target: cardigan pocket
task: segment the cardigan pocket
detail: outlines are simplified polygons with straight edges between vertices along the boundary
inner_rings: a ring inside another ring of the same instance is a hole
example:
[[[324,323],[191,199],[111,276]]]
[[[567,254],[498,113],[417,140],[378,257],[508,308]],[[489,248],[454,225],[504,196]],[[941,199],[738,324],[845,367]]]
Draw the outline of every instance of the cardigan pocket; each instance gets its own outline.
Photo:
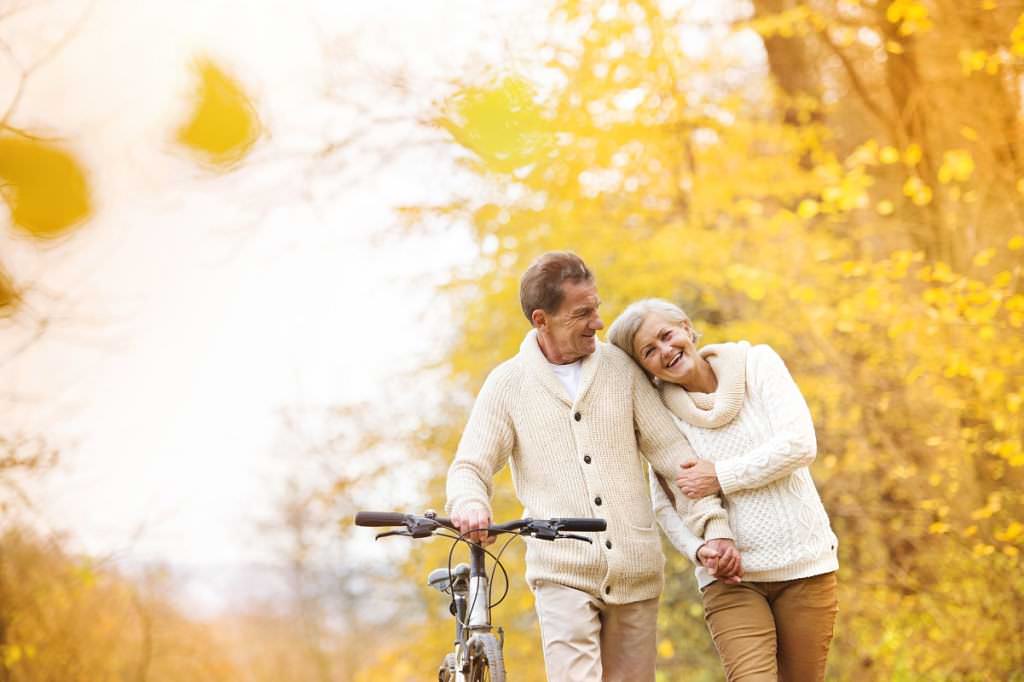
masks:
[[[622,548],[621,559],[625,574],[634,579],[660,573],[663,569],[665,560],[661,547],[661,540],[656,526],[646,528],[631,526],[626,524],[626,536],[621,544]]]
[[[641,536],[646,535],[653,539],[657,539],[657,526],[652,518],[650,525],[645,526],[637,525],[627,522],[627,528],[631,534],[637,534]]]

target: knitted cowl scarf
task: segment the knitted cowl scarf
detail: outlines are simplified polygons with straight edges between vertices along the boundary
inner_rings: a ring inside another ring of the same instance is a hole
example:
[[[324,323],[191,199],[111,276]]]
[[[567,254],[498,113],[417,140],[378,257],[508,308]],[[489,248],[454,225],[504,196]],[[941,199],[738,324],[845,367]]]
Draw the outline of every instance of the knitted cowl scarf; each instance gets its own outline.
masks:
[[[734,419],[742,406],[745,394],[746,355],[751,346],[747,341],[707,345],[698,350],[699,354],[709,362],[716,377],[718,385],[714,393],[691,392],[674,383],[660,382],[659,389],[663,402],[676,417],[693,426],[711,429],[722,427]]]

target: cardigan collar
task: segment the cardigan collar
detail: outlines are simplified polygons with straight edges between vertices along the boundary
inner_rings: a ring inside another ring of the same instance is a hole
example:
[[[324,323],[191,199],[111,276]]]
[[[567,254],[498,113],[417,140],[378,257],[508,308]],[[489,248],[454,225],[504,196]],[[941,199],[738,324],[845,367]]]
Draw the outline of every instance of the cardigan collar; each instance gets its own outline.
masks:
[[[710,364],[719,384],[713,393],[691,392],[676,384],[663,382],[659,387],[663,402],[676,417],[691,425],[704,428],[717,428],[729,423],[735,418],[743,404],[746,389],[745,374],[747,353],[750,347],[748,342],[743,341],[736,343],[726,343],[705,346],[698,351]]]
[[[536,329],[531,329],[526,335],[520,347],[520,356],[524,359],[526,367],[539,383],[554,396],[569,406],[574,405],[564,386],[552,370],[546,357],[543,353],[538,342]],[[582,359],[580,382],[575,404],[579,404],[592,384],[599,364],[599,356],[602,351],[603,344],[598,340],[595,352]]]

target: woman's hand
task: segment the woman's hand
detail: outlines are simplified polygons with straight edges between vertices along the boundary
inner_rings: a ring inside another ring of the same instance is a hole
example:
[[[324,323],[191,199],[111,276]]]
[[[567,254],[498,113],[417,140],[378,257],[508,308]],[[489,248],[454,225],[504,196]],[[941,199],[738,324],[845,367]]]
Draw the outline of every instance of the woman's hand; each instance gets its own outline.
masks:
[[[743,572],[741,558],[733,540],[725,539],[713,539],[704,543],[697,551],[697,558],[713,577],[727,584],[736,584],[741,582]]]
[[[698,499],[710,495],[717,494],[721,490],[714,465],[711,461],[691,459],[681,464],[682,472],[676,479],[677,485],[686,496],[692,499]]]

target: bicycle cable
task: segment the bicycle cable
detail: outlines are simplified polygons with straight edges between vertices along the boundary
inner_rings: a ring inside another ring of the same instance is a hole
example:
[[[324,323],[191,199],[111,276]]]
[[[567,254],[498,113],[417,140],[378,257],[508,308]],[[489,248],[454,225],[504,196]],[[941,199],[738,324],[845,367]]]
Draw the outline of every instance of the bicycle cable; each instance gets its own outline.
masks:
[[[500,567],[505,585],[505,592],[502,596],[502,601],[507,595],[509,588],[509,582],[507,571],[500,561],[500,556],[514,537],[508,540],[502,548],[497,556],[480,544],[480,549],[495,562],[491,579],[493,580],[494,570]],[[456,534],[440,533],[434,532],[440,535],[455,540],[449,548],[448,565],[449,584],[452,585],[452,564],[455,548],[460,542],[470,546],[470,541],[465,538],[472,531]],[[479,594],[475,593],[467,611],[467,616],[471,614]],[[514,536],[519,534],[512,531],[500,531],[495,534],[510,534]],[[458,621],[462,627],[469,627],[469,622]],[[455,598],[454,591],[452,591],[452,603],[454,606]],[[490,579],[489,582],[489,591],[486,598],[490,601]],[[454,609],[456,618],[458,618],[457,609]],[[493,604],[487,608],[493,608]]]
[[[501,604],[509,593],[510,587],[507,572],[500,562],[500,558],[508,547],[519,535],[518,533],[509,533],[512,537],[508,538],[495,557],[495,564],[491,571],[488,584],[488,601],[490,602],[493,593],[495,572],[498,565],[502,566],[504,581],[504,590],[501,596],[496,602],[490,603],[489,609],[492,609]]]

